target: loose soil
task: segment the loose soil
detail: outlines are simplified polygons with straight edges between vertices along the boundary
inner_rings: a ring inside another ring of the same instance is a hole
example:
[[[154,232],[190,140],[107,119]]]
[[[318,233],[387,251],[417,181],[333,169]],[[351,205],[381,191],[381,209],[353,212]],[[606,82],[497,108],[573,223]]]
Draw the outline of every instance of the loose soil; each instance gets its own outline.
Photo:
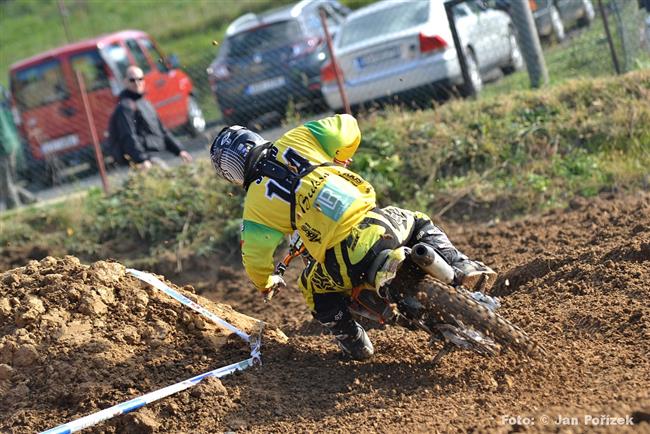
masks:
[[[341,358],[331,336],[324,335],[305,309],[295,283],[298,270],[291,269],[291,286],[268,305],[252,290],[240,268],[214,262],[208,272],[187,265],[182,275],[167,278],[184,286],[181,291],[250,333],[257,327],[252,317],[268,322],[263,339],[263,365],[222,379],[211,379],[178,394],[86,430],[99,433],[222,432],[650,432],[650,193],[629,196],[604,195],[598,198],[573,200],[568,208],[515,221],[463,226],[442,224],[460,249],[492,266],[501,274],[491,293],[502,299],[501,313],[546,347],[547,355],[530,359],[508,351],[491,359],[460,351],[447,355],[437,367],[431,363],[436,350],[428,347],[426,334],[393,327],[368,331],[378,354],[369,362],[355,362]],[[88,266],[69,256],[32,261],[0,275],[0,432],[33,432],[54,426],[192,376],[249,357],[247,345],[156,290],[125,274],[121,264],[100,261]],[[606,417],[629,417],[633,425],[612,425]],[[587,415],[603,422],[600,426],[590,425]],[[287,342],[274,325],[289,337]]]

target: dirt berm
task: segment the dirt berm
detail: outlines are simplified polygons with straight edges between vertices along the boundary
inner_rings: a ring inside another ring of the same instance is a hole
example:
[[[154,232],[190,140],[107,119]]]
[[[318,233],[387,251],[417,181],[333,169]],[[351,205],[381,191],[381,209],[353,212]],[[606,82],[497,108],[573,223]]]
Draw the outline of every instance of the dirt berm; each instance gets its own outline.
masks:
[[[156,289],[125,273],[125,268],[121,264],[101,261],[88,266],[71,256],[61,258],[47,257],[40,261],[30,261],[26,266],[0,274],[0,396],[0,432],[32,432],[123,401],[219,367],[250,358],[250,347],[236,335],[198,314]],[[257,334],[260,329],[259,321],[238,313],[228,306],[215,304],[194,294],[191,287],[185,287],[185,295],[236,327],[250,334]],[[286,335],[267,324],[262,339],[267,344],[273,341],[286,342]],[[129,416],[113,422],[113,430],[120,432],[131,428]],[[233,403],[225,396],[214,396],[225,409]],[[218,379],[210,382],[212,389],[225,392]]]
[[[262,350],[264,365],[220,380],[209,380],[193,388],[97,426],[87,432],[176,433],[267,432],[650,432],[650,194],[641,193],[624,197],[611,195],[573,201],[568,208],[516,221],[467,226],[444,225],[461,249],[495,267],[501,275],[493,291],[504,302],[500,312],[546,346],[547,356],[527,359],[509,351],[489,359],[465,352],[453,352],[434,368],[425,333],[393,328],[369,330],[378,355],[371,361],[360,363],[341,359],[330,337],[321,335],[303,306],[294,284],[268,306],[254,293],[239,269],[220,269],[220,281],[194,283],[208,291],[197,297],[188,285],[183,292],[249,333],[256,323],[238,311],[277,325],[290,337],[285,344],[281,333],[268,326]],[[248,357],[248,347],[167,296],[124,274],[121,265],[102,261],[86,267],[72,257],[46,259],[0,274],[0,432],[32,432],[45,429],[198,374]]]

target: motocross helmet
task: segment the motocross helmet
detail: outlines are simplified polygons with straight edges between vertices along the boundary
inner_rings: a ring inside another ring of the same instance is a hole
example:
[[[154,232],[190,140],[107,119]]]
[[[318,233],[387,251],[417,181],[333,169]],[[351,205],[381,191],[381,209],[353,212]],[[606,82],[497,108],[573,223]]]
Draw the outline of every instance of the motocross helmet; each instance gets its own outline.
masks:
[[[237,125],[223,128],[213,141],[210,150],[210,155],[212,164],[218,175],[230,182],[237,185],[243,185],[251,176],[252,165],[250,160],[254,149],[263,147],[270,143],[258,134],[244,127]]]

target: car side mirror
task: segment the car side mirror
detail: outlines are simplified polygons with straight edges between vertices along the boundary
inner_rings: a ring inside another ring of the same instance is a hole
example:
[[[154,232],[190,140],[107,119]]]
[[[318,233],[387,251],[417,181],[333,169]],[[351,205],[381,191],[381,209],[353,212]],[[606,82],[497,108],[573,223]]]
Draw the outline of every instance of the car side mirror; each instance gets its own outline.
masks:
[[[167,63],[169,67],[173,69],[177,69],[180,68],[180,62],[178,57],[176,54],[172,54],[167,57]]]

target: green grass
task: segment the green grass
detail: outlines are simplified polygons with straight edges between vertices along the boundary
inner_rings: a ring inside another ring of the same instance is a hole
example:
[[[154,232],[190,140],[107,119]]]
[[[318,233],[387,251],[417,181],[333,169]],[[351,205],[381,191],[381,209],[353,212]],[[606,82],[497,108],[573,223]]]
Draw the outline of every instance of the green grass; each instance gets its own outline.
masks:
[[[575,195],[591,196],[607,188],[633,188],[646,182],[647,168],[650,160],[650,71],[644,70],[613,78],[571,80],[551,88],[538,91],[517,91],[502,97],[483,98],[475,102],[454,101],[434,111],[384,113],[371,118],[364,130],[364,154],[358,158],[356,169],[365,176],[383,181],[379,187],[383,203],[401,203],[437,214],[452,200],[460,195],[493,208],[490,213],[504,217],[516,213],[528,212],[563,204]],[[459,207],[458,214],[468,211]]]
[[[260,11],[278,4],[288,3],[288,0],[243,0],[239,1],[183,0],[154,1],[150,0],[114,1],[66,1],[65,3],[69,13],[68,20],[71,40],[75,41],[105,33],[130,28],[145,30],[160,41],[167,53],[175,52],[182,58],[195,59],[207,52],[214,54],[215,49],[210,42],[221,37],[228,23],[247,10]],[[68,43],[56,1],[10,0],[0,4],[3,31],[0,40],[3,48],[0,63],[3,83],[6,83],[8,66],[19,59]]]

